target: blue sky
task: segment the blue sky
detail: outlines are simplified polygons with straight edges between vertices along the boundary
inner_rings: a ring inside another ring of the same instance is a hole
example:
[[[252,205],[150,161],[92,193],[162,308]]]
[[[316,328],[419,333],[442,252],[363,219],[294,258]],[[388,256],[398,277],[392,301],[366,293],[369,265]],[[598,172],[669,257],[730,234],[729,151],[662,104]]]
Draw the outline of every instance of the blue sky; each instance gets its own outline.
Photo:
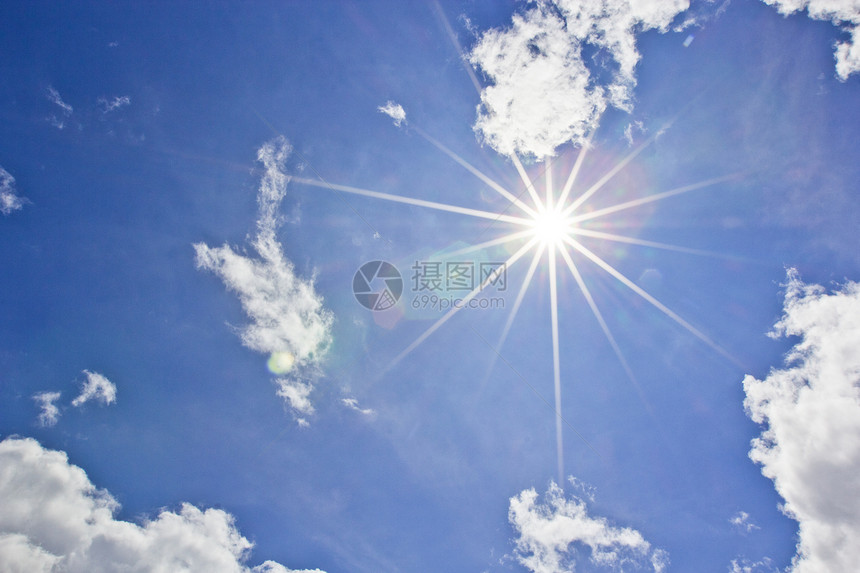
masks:
[[[860,398],[857,387],[860,302],[856,186],[859,179],[860,13],[848,2],[560,2],[258,3],[250,5],[5,3],[0,13],[0,458],[0,560],[2,571],[296,571],[849,571],[860,557],[850,539],[860,533]],[[469,291],[415,291],[415,263],[502,263],[520,251],[533,235],[543,236],[505,269],[506,289],[490,284],[471,300],[489,305],[448,314],[421,296],[470,300]],[[398,268],[405,286],[394,309],[368,311],[352,293],[356,270],[379,259]],[[540,225],[549,169],[555,203],[575,169],[567,205],[588,194],[557,234]],[[521,237],[479,250],[467,249],[514,232]]]

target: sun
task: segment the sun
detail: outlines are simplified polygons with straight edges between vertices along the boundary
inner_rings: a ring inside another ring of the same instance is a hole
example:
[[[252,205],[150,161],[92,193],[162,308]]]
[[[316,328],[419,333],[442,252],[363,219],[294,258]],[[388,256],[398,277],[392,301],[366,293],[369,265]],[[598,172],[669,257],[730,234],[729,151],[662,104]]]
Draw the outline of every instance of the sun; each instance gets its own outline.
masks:
[[[583,244],[581,238],[711,256],[716,254],[638,238],[595,230],[582,223],[734,179],[738,174],[718,177],[593,210],[584,209],[588,201],[620,171],[660,135],[661,129],[630,152],[588,188],[576,191],[578,174],[590,147],[590,137],[581,145],[574,165],[560,191],[553,184],[552,157],[540,164],[543,169],[543,198],[537,193],[536,185],[516,155],[508,157],[521,178],[524,188],[517,195],[492,179],[428,134],[413,124],[413,130],[510,202],[509,208],[500,213],[363,189],[316,179],[293,177],[293,182],[336,191],[490,220],[490,228],[507,227],[510,231],[501,233],[495,238],[446,254],[450,257],[507,245],[514,251],[503,264],[508,271],[522,259],[531,259],[504,327],[495,345],[486,340],[479,332],[472,330],[493,352],[495,357],[503,359],[500,352],[540,263],[544,261],[548,283],[552,340],[554,407],[532,387],[533,391],[553,409],[556,417],[556,437],[559,483],[563,483],[562,424],[567,425],[592,449],[590,444],[562,417],[558,297],[558,267],[566,267],[604,335],[630,380],[641,394],[641,390],[625,357],[588,287],[580,269],[580,265],[594,265],[716,351],[736,363],[734,358],[707,336]],[[484,289],[495,278],[492,274],[461,299],[463,304],[450,309],[399,354],[387,368],[392,367],[413,351]],[[562,296],[572,296],[567,289],[562,289]]]
[[[566,217],[562,209],[558,208],[545,208],[533,218],[532,224],[532,228],[534,235],[544,245],[553,245],[560,248],[566,237],[571,237],[572,225],[573,223],[570,217]]]

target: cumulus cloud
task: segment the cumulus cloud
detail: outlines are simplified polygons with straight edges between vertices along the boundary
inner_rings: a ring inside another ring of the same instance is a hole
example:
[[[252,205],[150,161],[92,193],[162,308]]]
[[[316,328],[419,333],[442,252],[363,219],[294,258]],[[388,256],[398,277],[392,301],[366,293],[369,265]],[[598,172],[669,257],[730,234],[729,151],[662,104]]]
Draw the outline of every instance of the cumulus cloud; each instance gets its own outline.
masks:
[[[4,215],[8,215],[14,211],[22,209],[25,200],[17,194],[15,186],[15,178],[7,171],[2,167],[0,167],[0,212]]]
[[[113,383],[101,374],[84,370],[86,378],[79,396],[72,401],[72,406],[78,407],[90,400],[94,399],[99,401],[104,405],[115,404],[117,388]]]
[[[799,524],[797,552],[792,565],[795,572],[854,571],[860,558],[860,442],[860,283],[848,282],[830,294],[821,286],[804,284],[795,270],[789,270],[783,313],[771,336],[799,336],[800,340],[787,355],[785,368],[772,370],[763,381],[748,375],[743,381],[746,412],[752,420],[764,426],[762,434],[752,441],[751,459],[762,466],[762,474],[773,480],[776,490],[785,501],[780,509]]]
[[[560,487],[551,482],[543,503],[538,502],[538,494],[531,488],[510,499],[509,518],[517,533],[514,556],[519,563],[535,573],[555,573],[559,571],[575,571],[577,550],[583,547],[589,548],[589,559],[594,565],[615,568],[626,566],[651,566],[655,572],[662,572],[668,564],[668,556],[664,550],[653,549],[640,533],[630,528],[613,527],[605,518],[589,516],[586,502],[574,496],[566,497]]]
[[[378,111],[387,115],[393,119],[395,126],[400,127],[402,123],[406,121],[406,113],[402,106],[390,100],[383,106],[379,106]]]
[[[101,108],[103,113],[108,113],[125,106],[130,105],[131,101],[130,96],[116,96],[110,100],[104,97],[100,97],[97,101]]]
[[[689,7],[689,0],[541,0],[522,14],[515,14],[509,28],[487,30],[469,53],[469,61],[482,71],[491,84],[482,90],[475,129],[485,142],[503,155],[522,154],[542,158],[554,155],[556,148],[567,142],[580,143],[595,129],[604,110],[610,105],[626,111],[632,110],[633,90],[636,84],[635,69],[640,57],[636,44],[636,33],[653,28],[665,33],[675,16]],[[583,55],[584,47],[595,52],[590,69]]]
[[[251,323],[239,329],[242,341],[251,350],[279,357],[290,356],[290,360],[277,359],[280,375],[288,363],[291,376],[278,379],[279,393],[298,415],[313,412],[307,395],[313,387],[310,381],[330,345],[333,316],[323,306],[322,297],[315,291],[313,280],[298,277],[292,263],[285,256],[275,234],[282,221],[278,211],[290,177],[283,171],[292,148],[282,136],[262,145],[258,153],[258,161],[262,163],[264,171],[258,194],[259,215],[256,234],[251,245],[257,256],[248,256],[235,251],[228,245],[213,248],[202,243],[194,244],[197,268],[212,271],[222,279],[228,289],[236,293]]]
[[[810,19],[830,21],[834,24],[843,26],[850,35],[850,40],[836,43],[835,48],[836,71],[838,78],[844,81],[852,74],[860,71],[860,4],[855,0],[763,0],[766,4],[776,7],[781,14],[788,15],[806,10]]]
[[[39,406],[41,411],[38,417],[39,424],[44,427],[50,427],[56,425],[60,415],[60,411],[56,404],[62,394],[59,392],[42,392],[34,395],[33,398]]]
[[[0,443],[0,504],[4,509],[0,514],[0,571],[91,573],[119,571],[140,572],[172,571],[183,572],[208,571],[246,573],[288,573],[293,571],[271,560],[251,569],[245,565],[253,544],[240,534],[230,513],[217,509],[200,509],[188,503],[182,504],[178,512],[164,510],[154,519],[138,524],[114,519],[119,506],[107,491],[96,489],[82,469],[69,463],[65,453],[46,449],[33,439],[8,438]]]

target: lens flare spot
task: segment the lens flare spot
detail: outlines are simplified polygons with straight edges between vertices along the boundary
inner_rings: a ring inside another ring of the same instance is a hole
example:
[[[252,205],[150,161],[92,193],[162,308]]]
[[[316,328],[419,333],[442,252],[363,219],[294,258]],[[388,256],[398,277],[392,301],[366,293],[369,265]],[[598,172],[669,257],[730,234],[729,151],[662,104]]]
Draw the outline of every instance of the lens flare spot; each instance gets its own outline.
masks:
[[[295,366],[295,358],[293,354],[286,351],[276,352],[272,353],[267,363],[268,368],[272,373],[280,375],[289,372]]]

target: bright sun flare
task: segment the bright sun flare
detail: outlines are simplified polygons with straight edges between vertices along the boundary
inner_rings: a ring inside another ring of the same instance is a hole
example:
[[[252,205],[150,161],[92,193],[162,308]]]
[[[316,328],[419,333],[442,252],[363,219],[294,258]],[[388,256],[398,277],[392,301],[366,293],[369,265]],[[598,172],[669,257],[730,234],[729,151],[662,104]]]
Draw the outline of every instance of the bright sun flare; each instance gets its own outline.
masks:
[[[566,217],[561,209],[556,209],[545,208],[534,217],[533,224],[533,229],[535,236],[539,238],[542,243],[560,246],[564,239],[570,235],[571,221]]]
[[[580,242],[581,237],[702,255],[714,255],[702,251],[586,228],[581,223],[730,180],[737,175],[718,177],[583,213],[581,207],[656,138],[660,131],[638,146],[594,183],[571,200],[578,174],[590,144],[581,147],[575,163],[559,193],[553,185],[551,160],[544,165],[545,197],[541,199],[532,180],[515,154],[510,158],[526,189],[516,195],[470,164],[417,126],[411,125],[412,129],[517,207],[521,213],[517,215],[493,212],[390,194],[312,179],[293,177],[294,182],[332,190],[490,220],[494,224],[509,224],[518,229],[495,238],[445,255],[451,257],[518,242],[524,242],[503,264],[507,270],[531,252],[531,260],[501,335],[494,346],[473,329],[476,335],[494,351],[494,361],[505,341],[541,260],[546,260],[550,295],[554,390],[559,483],[563,483],[562,423],[568,426],[590,447],[587,441],[562,417],[558,301],[558,258],[566,266],[602,331],[632,383],[638,388],[638,383],[587,285],[578,266],[587,262],[597,266],[679,325],[721,354],[734,361],[731,356],[704,334]],[[389,368],[411,353],[472,299],[476,297],[496,277],[490,276],[462,299],[463,305],[453,308],[441,317],[396,357]]]

